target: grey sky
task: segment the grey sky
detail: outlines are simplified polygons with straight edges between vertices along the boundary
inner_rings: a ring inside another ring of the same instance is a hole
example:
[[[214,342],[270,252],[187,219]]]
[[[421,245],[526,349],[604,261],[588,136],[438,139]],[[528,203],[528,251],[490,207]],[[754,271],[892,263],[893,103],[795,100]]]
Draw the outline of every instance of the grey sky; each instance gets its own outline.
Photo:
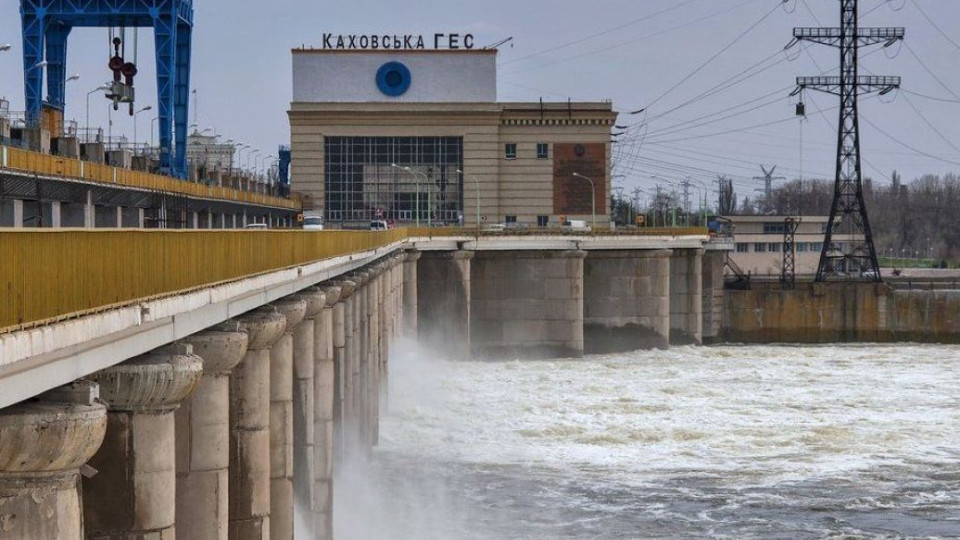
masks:
[[[482,46],[512,35],[515,43],[500,50],[499,99],[509,101],[612,99],[618,112],[643,108],[678,83],[773,8],[777,9],[745,37],[694,76],[649,108],[649,126],[625,136],[615,172],[627,175],[626,186],[655,184],[650,175],[674,177],[690,174],[706,183],[718,172],[734,177],[741,198],[758,185],[749,179],[759,173],[759,164],[779,165],[778,171],[792,178],[800,174],[799,128],[788,93],[794,77],[835,69],[839,58],[833,49],[810,45],[809,54],[793,48],[794,61],[785,61],[732,88],[662,116],[667,111],[768,57],[777,62],[794,26],[818,26],[811,12],[825,25],[836,25],[839,17],[838,0],[792,0],[781,10],[778,0],[640,0],[488,0],[480,2],[452,2],[448,0],[322,2],[318,0],[196,0],[192,86],[198,89],[200,127],[213,127],[222,137],[246,141],[268,154],[289,139],[286,113],[290,98],[290,47],[319,45],[322,33],[398,33],[471,32]],[[905,90],[956,102],[937,101],[905,93],[862,101],[861,114],[887,133],[941,160],[921,155],[891,141],[864,121],[862,126],[865,175],[884,183],[895,168],[908,180],[924,173],[960,171],[960,8],[955,0],[861,0],[862,25],[907,27],[907,43],[863,58],[864,74],[902,75]],[[67,117],[83,124],[86,93],[110,77],[106,29],[75,29],[71,37],[68,70],[81,75],[81,81],[68,83]],[[803,126],[803,177],[833,177],[837,110],[826,111],[826,121],[814,111],[837,106],[835,97],[812,93],[807,96],[808,119]],[[11,43],[14,49],[0,54],[0,95],[9,98],[15,111],[23,108],[20,26],[17,0],[0,0],[0,43]],[[139,106],[156,103],[152,31],[140,31]],[[91,99],[91,124],[106,126],[107,102],[95,95]],[[133,135],[132,118],[115,112],[113,132]],[[138,117],[140,140],[149,139],[151,112]],[[956,44],[939,34],[915,6],[919,6]],[[627,24],[673,6],[678,8],[648,20]],[[621,116],[620,124],[636,123],[641,116]],[[921,66],[914,54],[938,76],[940,83]],[[696,122],[672,126],[709,115],[707,125]],[[560,48],[556,47],[597,34],[601,35]],[[913,111],[912,104],[924,115],[932,127]],[[735,113],[770,103],[747,114]]]

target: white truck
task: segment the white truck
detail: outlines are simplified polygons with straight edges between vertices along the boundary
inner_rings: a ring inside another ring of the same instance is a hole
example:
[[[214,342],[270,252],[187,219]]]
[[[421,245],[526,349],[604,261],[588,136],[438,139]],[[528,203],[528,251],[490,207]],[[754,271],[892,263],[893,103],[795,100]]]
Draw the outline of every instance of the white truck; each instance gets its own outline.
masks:
[[[322,211],[305,211],[303,215],[303,220],[302,224],[304,230],[324,230],[324,220]]]

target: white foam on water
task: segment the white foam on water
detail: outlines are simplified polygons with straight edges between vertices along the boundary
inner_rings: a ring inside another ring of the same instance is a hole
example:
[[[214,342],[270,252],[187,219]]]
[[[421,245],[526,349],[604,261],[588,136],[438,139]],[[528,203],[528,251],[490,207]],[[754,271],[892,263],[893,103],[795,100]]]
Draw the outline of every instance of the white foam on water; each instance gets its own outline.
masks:
[[[766,488],[792,482],[862,480],[861,471],[886,467],[933,467],[956,460],[960,436],[960,347],[915,345],[848,345],[840,346],[746,346],[688,347],[559,361],[445,362],[406,346],[391,358],[390,415],[382,420],[380,452],[413,457],[421,461],[469,463],[476,465],[530,467],[590,486],[652,486],[664,479],[693,475],[736,488]],[[916,504],[936,505],[951,496],[921,492]],[[865,499],[856,503],[878,509],[883,500]],[[776,493],[749,495],[777,498]]]

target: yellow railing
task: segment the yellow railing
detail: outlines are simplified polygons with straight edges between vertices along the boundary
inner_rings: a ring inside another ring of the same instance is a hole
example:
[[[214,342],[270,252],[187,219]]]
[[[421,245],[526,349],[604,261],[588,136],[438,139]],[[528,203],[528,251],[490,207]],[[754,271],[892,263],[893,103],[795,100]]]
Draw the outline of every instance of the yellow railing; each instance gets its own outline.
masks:
[[[301,206],[299,201],[222,187],[184,181],[166,176],[97,164],[89,162],[34,152],[16,148],[0,146],[0,167],[32,174],[70,178],[105,184],[168,192],[198,197],[249,203],[299,210]]]
[[[460,234],[456,229],[395,229],[381,232],[339,231],[308,232],[296,230],[235,230],[201,231],[192,230],[1,229],[0,236],[0,332],[126,304],[148,298],[172,294],[342,255],[383,247],[410,237],[442,236]]]

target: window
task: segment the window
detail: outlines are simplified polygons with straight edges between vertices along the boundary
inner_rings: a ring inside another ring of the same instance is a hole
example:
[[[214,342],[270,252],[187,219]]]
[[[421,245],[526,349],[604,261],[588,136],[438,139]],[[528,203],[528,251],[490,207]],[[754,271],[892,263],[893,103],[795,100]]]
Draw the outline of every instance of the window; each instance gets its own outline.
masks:
[[[517,147],[516,143],[505,143],[505,159],[511,160],[517,158]]]
[[[549,216],[541,215],[542,216],[537,216],[537,225],[540,227],[544,227],[548,226],[549,220]]]
[[[515,215],[509,215],[505,216],[505,223],[517,223],[517,216]]]
[[[823,251],[822,250],[823,246],[822,242],[819,242],[815,243],[811,243],[809,244],[810,248],[810,251],[819,252]]]
[[[754,246],[754,252],[760,253],[761,252],[766,252],[767,250],[767,244],[765,243],[755,243]]]
[[[324,178],[325,183],[324,200],[328,223],[349,221],[367,225],[373,220],[415,221],[424,225],[438,223],[457,224],[463,211],[463,195],[462,176],[456,172],[463,164],[463,143],[461,137],[325,137],[324,142],[325,153]]]
[[[780,252],[782,243],[769,243],[768,250],[771,252]]]
[[[747,243],[736,243],[736,252],[741,253],[745,253],[749,252],[749,244]]]
[[[549,148],[547,143],[537,143],[537,159],[549,159],[549,152],[548,148]]]
[[[797,243],[796,244],[796,252],[806,252],[807,250],[808,244],[803,242],[799,242]]]
[[[781,223],[772,223],[768,222],[763,224],[763,234],[784,234],[785,230],[785,224]]]

